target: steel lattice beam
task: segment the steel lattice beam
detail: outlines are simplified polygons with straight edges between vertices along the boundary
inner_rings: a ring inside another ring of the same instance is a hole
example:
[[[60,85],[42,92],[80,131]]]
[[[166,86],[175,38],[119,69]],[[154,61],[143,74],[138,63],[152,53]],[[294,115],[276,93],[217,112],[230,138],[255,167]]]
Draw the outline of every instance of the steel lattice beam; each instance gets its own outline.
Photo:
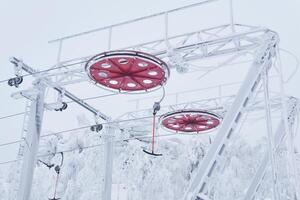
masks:
[[[266,172],[267,167],[270,161],[270,159],[269,152],[266,152],[262,162],[257,171],[246,193],[244,200],[253,200],[257,191]],[[293,126],[296,114],[297,114],[298,110],[298,101],[294,98],[290,98],[288,102],[289,103],[288,114],[287,119],[288,117],[290,126]],[[278,127],[274,137],[275,148],[280,145],[280,144],[284,139],[287,133],[285,131],[285,127],[281,124],[285,124],[283,120],[281,120],[281,122]]]
[[[229,32],[230,24],[216,27],[179,35],[168,38],[168,43],[167,45],[164,38],[157,40],[132,46],[122,47],[119,49],[142,51],[150,53],[170,63],[173,56],[178,56],[182,58],[182,62],[188,63],[197,60],[211,58],[218,56],[234,54],[241,52],[253,51],[264,43],[264,37],[266,33],[271,31],[267,29],[258,27],[252,27],[241,25],[236,25],[236,33]],[[85,64],[89,58],[94,55],[74,59],[60,62],[59,66],[67,66],[59,72],[52,71],[41,74],[42,77],[55,77],[55,80],[60,80],[54,83],[61,85],[76,83],[83,81],[87,81],[86,73],[84,69]],[[210,36],[214,33],[214,37]],[[178,40],[180,41],[178,45]]]
[[[41,85],[50,87],[67,97],[103,120],[110,120],[110,118],[77,97],[62,87],[64,85],[87,81],[87,78],[84,66],[87,61],[92,55],[65,61],[60,61],[61,53],[63,50],[63,42],[72,38],[100,31],[107,30],[109,35],[108,50],[111,50],[112,32],[114,28],[135,22],[159,16],[165,16],[165,37],[157,40],[131,46],[117,48],[122,49],[144,51],[167,61],[171,67],[203,59],[213,58],[217,56],[228,55],[257,50],[261,49],[249,71],[247,76],[234,100],[230,109],[226,114],[222,125],[209,151],[202,162],[184,197],[185,200],[193,200],[197,198],[206,199],[205,195],[201,193],[218,163],[218,160],[231,137],[231,136],[241,117],[247,110],[248,104],[257,88],[256,87],[260,81],[263,70],[270,67],[272,63],[273,50],[279,40],[277,34],[270,30],[265,28],[233,24],[233,19],[229,25],[224,25],[189,33],[168,37],[168,14],[185,9],[212,2],[218,0],[203,0],[201,2],[175,9],[108,26],[64,37],[51,41],[59,43],[58,63],[54,66],[60,68],[57,71],[53,68],[48,71],[43,72],[39,72],[28,66],[21,61],[14,58],[11,62],[23,70],[37,78]],[[28,200],[30,196],[30,191],[41,127],[42,115],[44,109],[43,94],[43,89],[38,88],[38,92],[35,97],[32,105],[30,119],[30,130],[26,137],[27,144],[29,144],[24,156],[25,158],[19,195],[19,200]],[[113,144],[112,139],[109,135],[114,132],[114,127],[108,127],[105,158],[106,168],[103,198],[107,200],[111,199],[111,191],[113,155]],[[180,57],[179,63],[174,57]]]
[[[257,57],[249,71],[238,93],[234,102],[230,109],[226,115],[220,128],[209,150],[203,160],[200,166],[197,170],[188,187],[183,199],[188,200],[192,200],[196,199],[198,193],[203,193],[207,184],[219,161],[219,157],[221,156],[224,151],[228,142],[232,138],[235,128],[240,121],[246,107],[253,95],[264,71],[272,66],[272,57],[276,46],[278,42],[278,38],[277,34],[270,33],[266,35],[266,40],[259,50]]]

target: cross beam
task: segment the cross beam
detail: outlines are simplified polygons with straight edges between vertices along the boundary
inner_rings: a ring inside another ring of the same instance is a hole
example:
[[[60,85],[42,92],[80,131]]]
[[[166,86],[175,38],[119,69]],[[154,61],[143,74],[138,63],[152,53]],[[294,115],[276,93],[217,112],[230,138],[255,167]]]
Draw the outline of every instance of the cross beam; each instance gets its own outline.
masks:
[[[108,116],[102,113],[76,96],[70,92],[59,86],[58,86],[50,80],[47,78],[41,79],[41,81],[47,85],[51,87],[60,93],[64,94],[67,97],[72,100],[76,103],[89,111],[95,115],[101,118],[106,121],[110,119]],[[38,76],[39,72],[35,70],[29,66],[24,63],[20,60],[14,57],[12,58],[11,59],[11,63],[12,63],[17,66],[20,67],[26,72],[35,76]]]

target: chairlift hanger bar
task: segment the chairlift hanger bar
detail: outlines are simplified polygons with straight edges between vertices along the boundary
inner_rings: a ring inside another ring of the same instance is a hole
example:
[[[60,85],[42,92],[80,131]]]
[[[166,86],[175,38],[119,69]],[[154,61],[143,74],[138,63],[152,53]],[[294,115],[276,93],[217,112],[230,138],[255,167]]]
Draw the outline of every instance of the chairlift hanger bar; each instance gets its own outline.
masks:
[[[75,95],[61,87],[57,86],[54,85],[51,80],[44,78],[42,81],[57,91],[64,94],[67,97],[78,104],[94,114],[94,115],[98,116],[103,119],[103,120],[108,121],[110,118],[93,107],[79,98],[75,96]],[[28,73],[33,75],[37,73],[37,71],[24,63],[18,59],[14,57],[11,59],[11,63],[15,64],[13,65],[17,65],[21,64],[21,68]]]
[[[119,26],[128,24],[143,20],[151,18],[162,15],[171,13],[197,6],[209,3],[216,1],[220,1],[218,0],[205,0],[203,1],[185,6],[169,10],[142,17],[131,20],[126,21],[118,23],[111,25],[98,28],[83,32],[63,37],[49,41],[49,43],[60,42],[64,40],[69,39],[80,36],[86,34],[88,34],[96,32],[103,30],[110,29],[114,27],[118,27]]]

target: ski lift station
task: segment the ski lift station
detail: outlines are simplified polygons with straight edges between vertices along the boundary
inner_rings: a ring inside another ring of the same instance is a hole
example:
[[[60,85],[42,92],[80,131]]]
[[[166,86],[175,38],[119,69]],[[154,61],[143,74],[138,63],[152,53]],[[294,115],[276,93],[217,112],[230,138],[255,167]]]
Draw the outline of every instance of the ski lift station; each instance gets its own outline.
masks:
[[[282,60],[285,55],[297,60],[293,54],[281,48],[279,35],[276,30],[269,29],[267,23],[262,26],[240,24],[235,17],[232,0],[203,0],[192,4],[97,28],[65,36],[49,41],[50,48],[55,48],[55,61],[42,69],[31,61],[12,55],[7,66],[15,71],[4,82],[6,88],[10,88],[10,103],[23,102],[25,111],[0,118],[12,126],[16,124],[20,133],[15,141],[0,141],[1,148],[15,149],[17,155],[9,160],[1,160],[0,175],[0,199],[17,200],[97,200],[268,200],[300,200],[300,194],[298,157],[295,141],[297,134],[299,103],[297,98],[285,92],[286,78],[282,75],[288,67]]]

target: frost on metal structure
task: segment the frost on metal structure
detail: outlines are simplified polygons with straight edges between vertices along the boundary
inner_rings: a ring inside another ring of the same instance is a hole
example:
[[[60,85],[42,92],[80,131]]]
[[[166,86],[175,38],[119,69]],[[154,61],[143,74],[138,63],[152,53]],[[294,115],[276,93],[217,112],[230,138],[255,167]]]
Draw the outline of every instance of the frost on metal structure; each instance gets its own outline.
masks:
[[[164,60],[168,63],[170,68],[175,68],[172,64],[174,55],[181,57],[181,63],[177,64],[183,64],[197,60],[207,58],[212,58],[217,56],[228,55],[236,53],[236,57],[243,54],[246,51],[257,48],[261,43],[262,37],[269,29],[238,24],[234,24],[236,32],[234,33],[231,32],[231,25],[224,25],[188,33],[168,37],[168,42],[167,44],[165,38],[131,46],[124,47],[120,47],[120,49],[131,50],[145,52]],[[61,85],[66,85],[80,82],[88,80],[85,74],[85,70],[83,66],[91,56],[84,56],[84,57],[63,61],[60,62],[60,66],[66,66],[65,68],[60,69],[60,71],[53,70],[51,72],[46,72],[42,75],[45,77],[57,77],[55,83]],[[196,69],[187,64],[188,70],[192,72]],[[73,66],[69,69],[67,66]]]
[[[165,61],[179,72],[186,72],[185,67],[192,72],[193,68],[189,63],[200,59],[209,58],[213,58],[217,56],[236,54],[227,61],[228,63],[246,52],[259,49],[258,55],[250,70],[246,79],[243,83],[239,93],[232,103],[233,105],[229,111],[227,111],[223,123],[219,132],[202,164],[198,170],[198,173],[188,189],[185,198],[194,200],[198,194],[204,187],[215,167],[225,147],[241,117],[247,108],[247,103],[251,101],[251,97],[255,91],[264,69],[269,68],[272,62],[272,56],[273,49],[277,44],[277,34],[265,28],[240,25],[231,23],[232,24],[219,26],[203,30],[172,36],[168,37],[166,25],[166,37],[161,39],[127,47],[121,47],[117,50],[130,50],[146,52],[151,54]],[[189,6],[161,13],[114,25],[61,38],[51,42],[59,42],[58,62],[56,66],[62,66],[58,69],[53,68],[40,74],[17,60],[17,61],[27,73],[33,74],[42,81],[43,84],[56,90],[85,108],[95,115],[100,117],[106,121],[110,118],[64,89],[63,86],[88,80],[85,69],[85,63],[94,55],[63,61],[60,60],[60,55],[63,50],[63,44],[66,40],[95,32],[108,30],[109,38],[107,50],[111,50],[111,43],[113,39],[111,33],[116,27],[157,16],[164,15],[167,23],[167,17],[168,13],[206,3],[212,1],[204,1],[204,2]],[[107,200],[111,199],[111,168],[113,160],[112,153],[112,142],[110,137],[107,137],[106,152],[106,168],[103,198]],[[27,182],[27,187],[23,183],[20,190],[29,194],[31,185],[30,181],[31,177],[21,183]],[[20,197],[19,200],[27,200],[27,197]],[[32,160],[26,159],[28,163],[32,165]],[[205,200],[204,194],[200,194],[201,198]],[[200,106],[195,103],[194,106]],[[108,75],[103,73],[102,76]],[[212,109],[218,110],[217,107]],[[174,109],[173,105],[170,109]],[[72,65],[72,68],[67,67]]]
[[[34,172],[35,164],[37,160],[37,154],[41,131],[41,125],[43,116],[44,108],[44,92],[46,87],[52,87],[57,91],[64,94],[66,96],[83,107],[104,120],[109,120],[109,117],[103,114],[99,111],[75,96],[61,87],[53,84],[52,81],[46,78],[42,78],[38,76],[37,81],[37,85],[34,89],[36,94],[32,96],[24,96],[32,101],[31,105],[30,112],[29,120],[27,122],[27,112],[25,115],[24,127],[28,127],[28,129],[25,128],[22,133],[25,141],[25,149],[22,143],[19,149],[19,157],[23,157],[22,169],[21,174],[20,185],[17,196],[18,200],[26,200],[30,199],[31,190]],[[36,76],[37,72],[32,68],[22,62],[22,61],[12,57],[11,61],[15,66],[19,66],[23,70],[30,74]],[[22,92],[19,93],[23,96]]]
[[[157,89],[165,84],[170,73],[166,63],[159,59],[149,54],[141,52],[135,51],[124,51],[115,51],[105,52],[97,55],[92,58],[87,62],[86,69],[89,76],[95,83],[106,89],[119,92],[146,92]]]
[[[149,134],[149,128],[151,125],[151,121],[148,117],[149,117],[151,113],[151,109],[146,109],[142,110],[139,110],[127,113],[121,116],[120,116],[119,120],[123,120],[127,122],[124,122],[119,123],[119,125],[122,129],[128,130],[128,133],[134,137],[138,136],[139,140],[145,142],[149,142],[145,136]],[[221,116],[226,116],[226,108],[228,103],[230,106],[235,99],[235,96],[231,96],[229,97],[224,97],[222,102],[219,101],[220,98],[216,98],[204,99],[198,101],[182,103],[178,104],[170,105],[166,105],[161,108],[161,113],[166,113],[185,108],[188,109],[207,108],[207,111],[217,113]],[[245,109],[244,114],[248,116],[251,112],[263,111],[265,110],[263,93],[259,92],[260,97],[255,99],[249,100],[247,107]],[[270,105],[272,112],[276,112],[281,106],[281,99],[280,94],[274,94],[271,98]],[[297,100],[291,97],[288,101],[290,103],[289,116],[291,123],[293,120],[293,115],[295,115],[298,109],[295,105]],[[276,132],[276,140],[285,138],[282,131],[284,128],[281,123],[279,126],[280,128]],[[202,192],[198,198],[199,199],[212,199]],[[223,160],[225,156],[229,156],[224,153],[219,157]],[[261,169],[259,169],[256,176],[261,176]],[[251,190],[255,195],[256,189],[251,186]],[[266,165],[266,159],[262,162],[262,166]],[[260,179],[255,178],[254,184]],[[198,136],[196,138],[202,140]],[[133,123],[129,122],[132,120]],[[201,93],[201,90],[198,91]],[[175,96],[175,94],[172,95]],[[161,135],[164,136],[164,134]]]
[[[173,40],[177,42],[181,40],[180,44],[172,49],[179,55],[184,56],[184,61],[186,62],[216,56],[242,52],[255,49],[260,45],[262,38],[269,30],[261,28],[244,26],[235,24],[237,32],[234,34],[227,32],[231,25],[225,25],[200,31],[168,38],[171,45]],[[60,85],[72,84],[72,83],[85,80],[83,77],[85,72],[80,64],[78,69],[62,69],[62,72],[48,72],[38,75],[46,79],[46,82],[49,86],[54,88],[59,91],[63,90]],[[153,47],[149,52],[157,56],[162,59],[170,59],[169,52],[163,38],[162,40],[159,40],[127,48],[134,50],[140,50],[149,49],[149,45]],[[71,94],[64,90],[65,95],[78,103],[94,113],[97,114],[100,112],[94,110]],[[87,59],[85,57],[78,60],[66,61],[61,62],[62,65],[70,65],[73,63],[77,63]],[[212,33],[217,36],[215,38],[211,38]],[[61,81],[49,81],[50,78]],[[35,72],[29,71],[30,74]],[[75,79],[71,78],[69,77],[75,77]],[[199,37],[200,34],[203,37]]]
[[[41,134],[41,130],[43,117],[44,107],[44,97],[45,85],[41,84],[42,83],[37,83],[36,89],[38,90],[37,94],[34,98],[31,104],[29,120],[28,127],[28,134],[24,137],[26,147],[24,149],[24,160],[22,165],[21,174],[20,187],[18,193],[18,199],[21,200],[26,199],[24,200],[30,199],[30,194],[32,183],[35,165],[37,158],[37,154],[39,142],[39,138]]]
[[[261,183],[265,175],[267,167],[270,162],[270,156],[268,152],[266,152],[262,162],[257,171],[246,193],[244,200],[251,200],[255,199],[256,192],[258,191]],[[294,123],[296,114],[297,114],[299,108],[299,104],[297,99],[293,98],[289,98],[288,103],[288,115],[287,117],[289,122],[289,126],[292,127]],[[274,145],[275,149],[283,142],[285,138],[288,133],[286,133],[285,128],[282,124],[284,124],[284,122],[282,118],[281,122],[277,128],[277,129],[274,136]]]
[[[190,102],[185,102],[168,105],[163,105],[160,111],[161,117],[165,117],[164,113],[170,113],[175,112],[178,110],[196,110],[200,108],[206,108],[205,112],[211,113],[215,113],[218,117],[223,118],[227,112],[226,108],[232,104],[235,99],[235,95],[231,95],[229,96],[225,96],[203,99]],[[151,120],[150,116],[152,111],[151,109],[138,109],[131,112],[125,113],[118,117],[118,122],[119,120],[118,126],[122,129],[127,130],[132,136],[143,135],[149,134],[149,128],[151,125]],[[249,101],[248,105],[245,111],[247,113],[259,111],[264,110],[264,98],[256,98],[255,100]],[[275,110],[277,108],[281,105],[280,98],[279,94],[273,94],[272,99],[271,108]],[[197,92],[201,93],[205,88],[203,89],[194,90],[191,92]],[[162,120],[159,121],[160,125],[162,129],[165,129],[162,124]],[[218,86],[213,87],[210,89],[217,89]],[[188,93],[192,91],[187,91],[182,93]],[[139,98],[134,101],[140,100]],[[178,94],[183,94],[181,93],[175,93]]]
[[[258,49],[257,55],[255,60],[248,73],[236,96],[235,100],[225,116],[222,124],[209,150],[203,160],[200,166],[194,176],[185,194],[183,199],[188,200],[193,199],[197,199],[197,194],[205,192],[207,183],[215,169],[218,164],[220,157],[224,151],[229,140],[231,139],[237,125],[239,123],[242,116],[249,101],[252,97],[261,79],[264,72],[269,69],[272,65],[272,59],[274,55],[275,49],[278,42],[278,37],[276,33],[270,31],[266,33],[266,39],[262,45]]]

